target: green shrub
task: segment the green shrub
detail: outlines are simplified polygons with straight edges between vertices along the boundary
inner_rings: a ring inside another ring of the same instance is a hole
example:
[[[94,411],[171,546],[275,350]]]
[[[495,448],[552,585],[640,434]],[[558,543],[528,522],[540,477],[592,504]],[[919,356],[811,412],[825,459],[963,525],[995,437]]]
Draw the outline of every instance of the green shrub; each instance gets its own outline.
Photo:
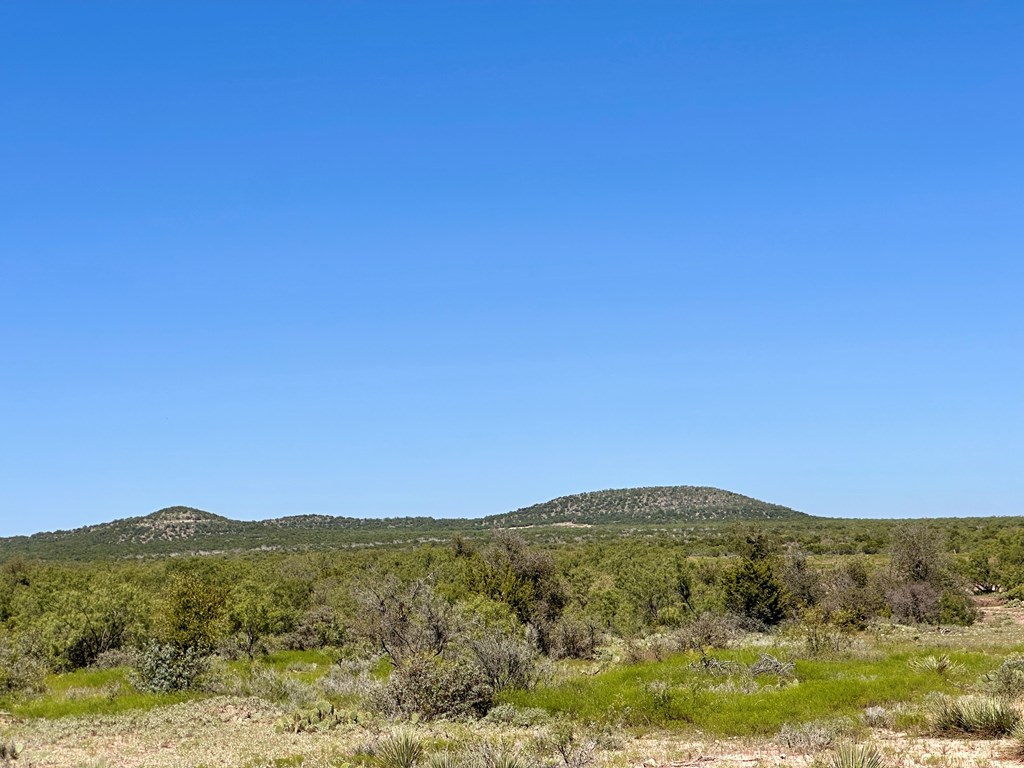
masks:
[[[938,610],[938,623],[945,625],[969,626],[975,623],[979,614],[978,610],[973,604],[967,594],[959,590],[946,590],[941,594]]]
[[[1006,658],[996,670],[984,676],[983,680],[991,690],[994,695],[1010,699],[1017,699],[1024,695],[1024,657],[1016,657]]]
[[[938,696],[932,705],[931,720],[933,729],[940,733],[959,733],[990,737],[999,737],[1010,733],[1021,720],[1020,712],[1011,704],[1003,699],[986,696],[966,696],[960,697]]]
[[[781,582],[776,578],[771,563],[767,560],[746,559],[725,573],[722,579],[722,588],[726,610],[767,626],[778,625],[785,617],[785,606],[788,598]]]
[[[425,718],[471,716],[485,715],[492,704],[494,693],[485,674],[480,668],[464,659],[454,660],[438,656],[417,655],[405,660],[393,670],[387,684],[377,693],[379,706],[386,711],[417,713]]]
[[[0,637],[0,696],[24,692],[39,693],[44,689],[46,668],[43,662],[12,638]]]
[[[141,652],[138,657],[132,680],[136,687],[146,692],[161,693],[194,689],[208,668],[208,659],[194,647],[182,648],[169,644],[161,644],[153,642]]]
[[[161,599],[161,609],[158,615],[162,638],[169,644],[184,651],[203,653],[211,651],[226,630],[226,611],[228,592],[226,587],[196,572],[185,571],[175,576],[165,589]]]

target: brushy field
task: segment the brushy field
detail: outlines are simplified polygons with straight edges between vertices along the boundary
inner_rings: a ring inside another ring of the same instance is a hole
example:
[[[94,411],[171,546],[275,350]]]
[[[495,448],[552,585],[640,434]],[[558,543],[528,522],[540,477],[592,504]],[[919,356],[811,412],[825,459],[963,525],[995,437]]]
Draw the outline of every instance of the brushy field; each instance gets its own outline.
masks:
[[[370,699],[389,671],[379,660],[358,663],[321,651],[282,651],[255,659],[227,662],[212,670],[204,689],[186,693],[140,693],[126,668],[91,669],[47,677],[45,692],[4,702],[0,719],[0,766],[192,766],[254,768],[373,766],[400,768],[555,766],[808,766],[911,765],[930,766],[1015,765],[1024,739],[1017,702],[1024,693],[1024,664],[1014,664],[1024,647],[1020,610],[992,612],[975,627],[950,629],[886,626],[851,637],[845,646],[811,653],[804,638],[783,632],[745,635],[727,649],[668,651],[654,639],[641,648],[605,647],[595,660],[551,662],[530,690],[507,691],[486,717],[425,721],[415,717],[374,714]]]
[[[588,768],[785,765],[825,768],[1010,765],[1024,755],[1024,611],[1017,600],[1024,589],[1013,566],[1024,549],[1024,534],[1008,522],[1001,539],[944,541],[938,528],[925,524],[895,526],[886,555],[866,538],[864,554],[844,555],[848,542],[833,542],[818,556],[762,527],[741,526],[732,531],[729,555],[694,557],[673,541],[641,539],[540,548],[515,531],[495,530],[485,543],[460,539],[364,552],[279,554],[123,562],[31,562],[17,559],[0,564],[0,768],[180,766],[187,768]]]

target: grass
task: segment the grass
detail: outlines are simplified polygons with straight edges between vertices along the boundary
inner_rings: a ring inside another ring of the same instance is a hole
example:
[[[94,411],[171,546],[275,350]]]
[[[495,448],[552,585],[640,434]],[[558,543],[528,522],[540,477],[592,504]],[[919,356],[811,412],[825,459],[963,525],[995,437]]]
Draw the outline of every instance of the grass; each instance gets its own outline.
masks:
[[[279,651],[263,656],[258,656],[253,660],[244,659],[232,662],[227,666],[231,671],[244,675],[249,675],[258,668],[268,668],[280,674],[288,674],[295,679],[308,684],[312,683],[327,674],[337,657],[327,652],[316,650],[304,651]]]
[[[127,668],[97,670],[88,669],[47,677],[45,692],[38,696],[6,702],[2,707],[18,717],[52,719],[75,716],[115,714],[132,710],[147,710],[159,706],[165,706],[200,697],[197,693],[156,694],[136,691],[129,683]]]
[[[47,676],[45,690],[41,695],[0,701],[0,708],[18,717],[53,719],[65,717],[115,714],[135,710],[145,710],[205,697],[201,692],[150,693],[137,691],[130,683],[128,668],[88,669]],[[280,674],[310,685],[328,672],[335,659],[333,655],[320,651],[282,651],[251,661],[245,660],[231,663],[229,667],[234,673],[249,674],[256,668],[269,668]]]
[[[882,659],[857,659],[797,660],[795,681],[770,677],[752,680],[741,671],[725,676],[708,675],[692,668],[698,654],[681,654],[660,662],[647,662],[624,666],[590,677],[578,677],[558,685],[508,693],[503,700],[520,707],[537,707],[585,721],[620,723],[636,727],[689,728],[716,735],[754,736],[775,734],[783,725],[858,715],[867,707],[914,701],[932,692],[952,693],[959,682],[969,681],[998,662],[983,653],[949,654],[962,669],[945,677],[910,667],[909,660],[927,654],[921,648],[913,653],[894,653]],[[720,661],[737,662],[738,670],[756,660],[756,653],[739,651],[714,654]]]

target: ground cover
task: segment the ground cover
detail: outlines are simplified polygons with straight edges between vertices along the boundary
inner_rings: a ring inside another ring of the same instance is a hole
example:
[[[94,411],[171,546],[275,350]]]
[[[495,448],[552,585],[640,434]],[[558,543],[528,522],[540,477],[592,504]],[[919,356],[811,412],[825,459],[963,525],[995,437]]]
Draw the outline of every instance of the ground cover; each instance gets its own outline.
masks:
[[[92,669],[47,677],[45,693],[2,705],[0,740],[25,746],[14,766],[105,768],[136,766],[224,766],[234,768],[381,766],[380,745],[399,729],[407,730],[422,746],[421,766],[433,756],[511,755],[527,766],[603,767],[648,766],[824,766],[841,743],[875,744],[889,766],[1014,766],[1016,742],[1004,733],[988,739],[965,733],[936,733],[931,715],[935,700],[990,693],[996,670],[1021,649],[1020,609],[1001,605],[973,627],[940,630],[890,626],[866,633],[838,653],[808,655],[798,638],[784,634],[747,636],[733,649],[680,652],[638,662],[609,656],[590,663],[570,662],[554,665],[533,690],[503,693],[500,704],[484,720],[423,721],[357,713],[361,694],[343,680],[386,675],[380,664],[347,665],[325,651],[287,651],[225,664],[220,684],[234,689],[233,694],[141,694],[133,689],[127,669]],[[293,729],[288,718],[331,701],[354,708],[317,728]],[[262,680],[262,695],[252,695],[253,680]]]

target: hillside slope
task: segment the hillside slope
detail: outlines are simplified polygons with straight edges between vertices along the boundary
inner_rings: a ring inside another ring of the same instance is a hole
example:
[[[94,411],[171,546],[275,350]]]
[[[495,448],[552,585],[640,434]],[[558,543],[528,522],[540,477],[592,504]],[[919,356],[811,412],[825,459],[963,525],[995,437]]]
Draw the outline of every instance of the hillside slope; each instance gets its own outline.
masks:
[[[257,521],[239,521],[187,506],[168,507],[149,514],[75,529],[0,539],[0,560],[13,555],[43,558],[80,559],[277,550],[331,549],[447,539],[456,533],[479,534],[495,526],[540,528],[571,524],[592,526],[686,524],[742,520],[789,520],[811,517],[787,508],[714,488],[676,486],[611,490],[566,496],[508,513],[473,519],[436,519],[427,517],[365,518],[301,515]]]
[[[491,516],[483,520],[489,523],[501,522],[516,526],[570,523],[589,525],[614,524],[647,524],[695,521],[787,520],[810,516],[792,509],[712,487],[684,486],[660,486],[597,491],[565,496],[501,515]]]

